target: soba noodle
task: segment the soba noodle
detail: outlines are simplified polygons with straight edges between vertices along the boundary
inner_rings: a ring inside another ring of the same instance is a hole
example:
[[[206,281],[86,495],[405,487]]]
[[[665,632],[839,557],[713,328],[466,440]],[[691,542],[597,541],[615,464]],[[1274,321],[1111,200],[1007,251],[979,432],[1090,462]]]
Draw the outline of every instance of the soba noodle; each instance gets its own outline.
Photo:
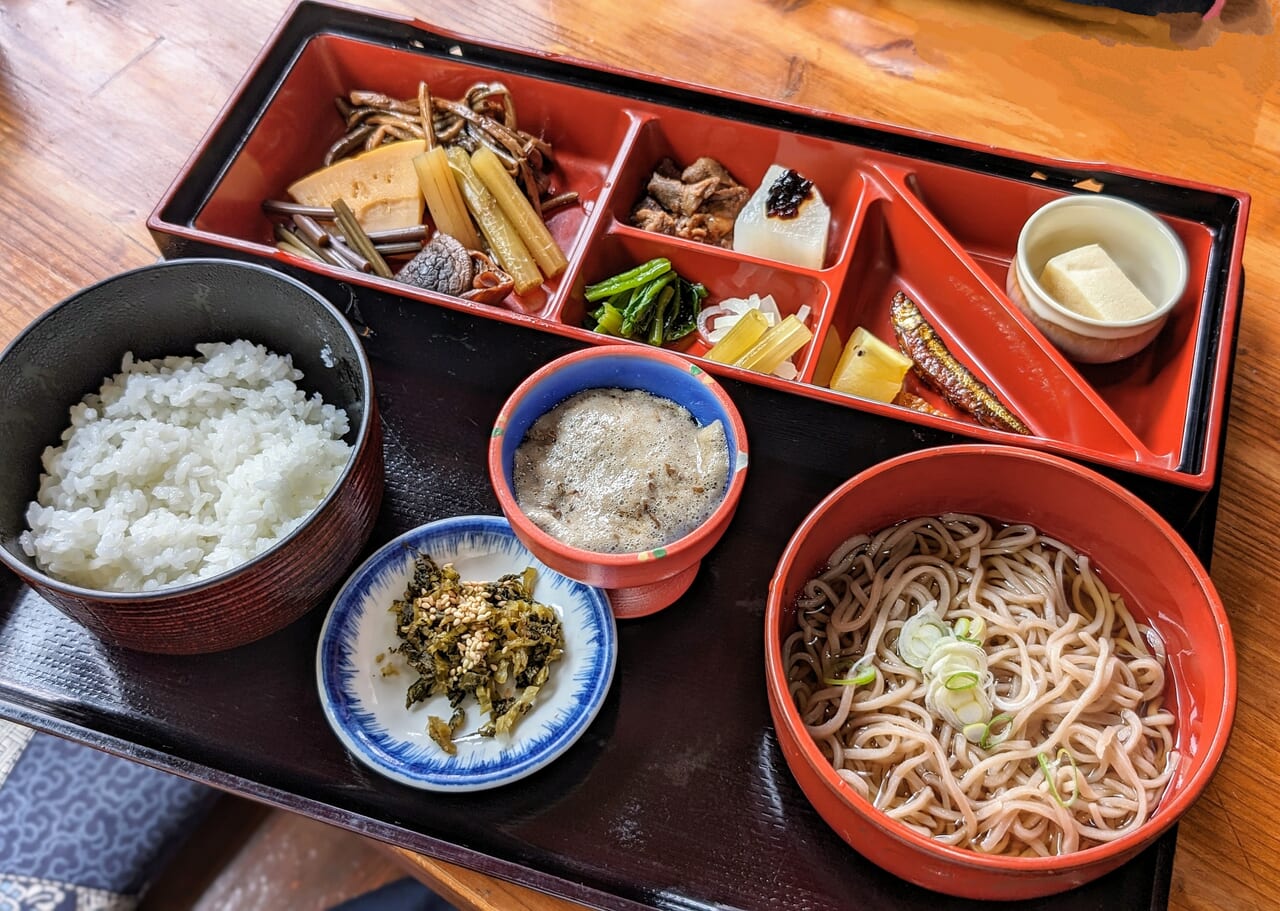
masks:
[[[1049,856],[1112,841],[1147,820],[1176,768],[1173,711],[1162,703],[1165,685],[1164,648],[1155,632],[1134,622],[1121,597],[1107,590],[1085,556],[1025,525],[1000,527],[972,514],[921,518],[847,540],[831,555],[826,571],[807,583],[798,602],[796,631],[783,643],[790,690],[808,730],[844,781],[886,814],[943,843],[989,853]],[[945,721],[926,708],[928,668],[913,667],[898,652],[905,621],[921,611],[937,612],[949,637],[967,636],[985,651],[985,674],[972,673],[993,716],[978,726]],[[872,681],[852,686],[853,671],[875,667]]]

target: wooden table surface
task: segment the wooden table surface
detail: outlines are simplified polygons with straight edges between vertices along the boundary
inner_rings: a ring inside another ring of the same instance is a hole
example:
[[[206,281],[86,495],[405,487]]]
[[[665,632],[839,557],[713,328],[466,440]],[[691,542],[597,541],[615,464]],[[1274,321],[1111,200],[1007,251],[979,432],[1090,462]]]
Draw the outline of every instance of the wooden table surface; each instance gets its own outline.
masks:
[[[1280,830],[1275,811],[1280,785],[1280,719],[1273,706],[1280,659],[1273,623],[1280,594],[1280,475],[1280,357],[1280,91],[1274,0],[1228,0],[1220,21],[1205,22],[1194,16],[1144,18],[1051,0],[886,0],[690,0],[677,4],[628,0],[438,0],[431,4],[368,0],[366,6],[429,17],[432,24],[488,40],[523,46],[1033,153],[1111,163],[1245,190],[1254,196],[1245,255],[1247,280],[1212,573],[1231,615],[1239,656],[1239,707],[1232,745],[1215,781],[1181,825],[1170,906],[1171,910],[1280,908]],[[158,256],[143,223],[287,8],[287,0],[226,0],[213,4],[165,0],[4,0],[0,16],[0,344],[45,309],[78,288]],[[562,907],[423,858],[414,866],[466,908]]]

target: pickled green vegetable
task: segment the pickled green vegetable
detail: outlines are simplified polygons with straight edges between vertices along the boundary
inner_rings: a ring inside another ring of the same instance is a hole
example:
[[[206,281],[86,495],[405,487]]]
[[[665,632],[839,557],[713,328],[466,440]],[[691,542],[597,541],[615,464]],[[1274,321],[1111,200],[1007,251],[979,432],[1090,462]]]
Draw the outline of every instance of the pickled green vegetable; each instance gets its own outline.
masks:
[[[536,573],[531,566],[520,574],[506,574],[494,582],[463,581],[450,563],[439,567],[427,553],[416,557],[414,574],[403,598],[392,603],[400,643],[389,651],[402,655],[420,677],[407,689],[406,707],[440,694],[446,696],[455,712],[447,723],[435,715],[429,719],[428,734],[445,752],[454,753],[453,737],[465,722],[464,700],[473,697],[486,719],[474,733],[487,737],[509,733],[530,708],[549,675],[551,665],[562,657],[565,644],[562,624],[553,609],[532,599]]]

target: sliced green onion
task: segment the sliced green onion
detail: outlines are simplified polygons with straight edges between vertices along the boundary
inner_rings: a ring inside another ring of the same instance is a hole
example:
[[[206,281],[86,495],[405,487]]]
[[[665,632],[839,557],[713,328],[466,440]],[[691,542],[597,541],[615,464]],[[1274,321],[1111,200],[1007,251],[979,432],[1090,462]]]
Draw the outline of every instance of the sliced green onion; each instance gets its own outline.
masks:
[[[904,624],[899,634],[897,648],[899,655],[907,665],[922,669],[933,653],[935,647],[945,638],[950,638],[950,631],[947,625],[935,611],[928,609],[922,609],[910,617]]]
[[[849,664],[846,660],[832,669],[830,675],[823,678],[823,682],[829,685],[858,686],[866,685],[875,681],[877,674],[877,670],[870,662],[872,656],[866,655]]]
[[[969,689],[977,685],[980,679],[978,672],[968,670],[958,670],[947,673],[943,678],[945,687],[949,690],[955,691]]]
[[[1046,753],[1042,752],[1037,752],[1037,759],[1048,786],[1050,794],[1058,805],[1066,809],[1075,802],[1079,787],[1078,768],[1071,752],[1062,746],[1058,752],[1054,761],[1050,762]],[[1061,766],[1064,756],[1071,763],[1072,777],[1072,792],[1069,798],[1064,800],[1059,791],[1056,781],[1056,773]]]
[[[944,676],[953,671],[969,670],[975,672],[981,677],[987,670],[987,658],[985,652],[980,645],[948,636],[935,644],[922,669],[926,675]]]
[[[976,722],[965,726],[962,732],[968,741],[987,751],[1003,742],[1009,737],[1012,730],[1013,714],[1002,713],[985,722]]]
[[[980,617],[974,618],[960,617],[955,624],[955,635],[958,640],[980,645],[982,643],[985,630],[985,621]]]
[[[986,723],[993,711],[987,694],[984,688],[976,687],[960,690],[951,690],[946,687],[942,678],[934,677],[926,692],[926,706],[932,714],[940,718],[956,730],[961,731],[970,724]]]
[[[987,735],[980,741],[979,746],[983,749],[989,749],[1004,742],[1012,732],[1013,715],[1005,712],[991,719],[987,726]]]

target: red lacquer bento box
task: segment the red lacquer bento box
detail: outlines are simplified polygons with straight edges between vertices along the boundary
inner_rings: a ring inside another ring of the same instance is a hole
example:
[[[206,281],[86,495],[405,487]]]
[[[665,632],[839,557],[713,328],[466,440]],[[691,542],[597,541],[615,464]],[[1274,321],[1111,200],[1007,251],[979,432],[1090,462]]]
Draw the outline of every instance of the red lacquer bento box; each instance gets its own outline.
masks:
[[[183,256],[194,250],[246,257],[439,306],[463,309],[588,341],[611,342],[587,327],[584,287],[658,255],[669,258],[679,273],[706,286],[708,307],[725,298],[772,294],[783,317],[807,306],[813,338],[793,358],[799,375],[787,381],[704,360],[707,345],[687,339],[676,347],[716,373],[982,440],[1024,444],[1205,492],[1216,479],[1243,275],[1241,261],[1249,197],[1237,192],[1129,170],[1032,158],[833,114],[825,114],[464,39],[407,19],[353,14],[352,8],[307,2],[288,16],[147,223],[165,256]],[[515,101],[520,127],[554,147],[554,188],[576,192],[579,201],[550,213],[546,223],[570,262],[561,275],[497,305],[478,304],[280,251],[263,201],[284,198],[287,185],[315,168],[345,128],[334,99],[361,88],[410,99],[424,80],[436,96],[458,98],[476,82],[501,80]],[[1049,343],[1003,293],[1022,223],[1042,205],[1069,193],[1107,193],[1144,205],[1161,216],[1185,244],[1191,266],[1188,288],[1154,343],[1123,362],[1101,366],[1074,365]],[[801,268],[632,227],[629,217],[658,161],[668,157],[681,165],[713,155],[743,184],[754,189],[771,163],[779,162],[813,180],[832,210],[823,267]],[[859,325],[893,344],[888,305],[898,290],[913,298],[953,353],[1031,427],[1029,438],[986,428],[918,383],[924,411],[863,399],[826,388],[834,354]],[[314,29],[306,25],[329,12],[361,23],[359,28]]]

